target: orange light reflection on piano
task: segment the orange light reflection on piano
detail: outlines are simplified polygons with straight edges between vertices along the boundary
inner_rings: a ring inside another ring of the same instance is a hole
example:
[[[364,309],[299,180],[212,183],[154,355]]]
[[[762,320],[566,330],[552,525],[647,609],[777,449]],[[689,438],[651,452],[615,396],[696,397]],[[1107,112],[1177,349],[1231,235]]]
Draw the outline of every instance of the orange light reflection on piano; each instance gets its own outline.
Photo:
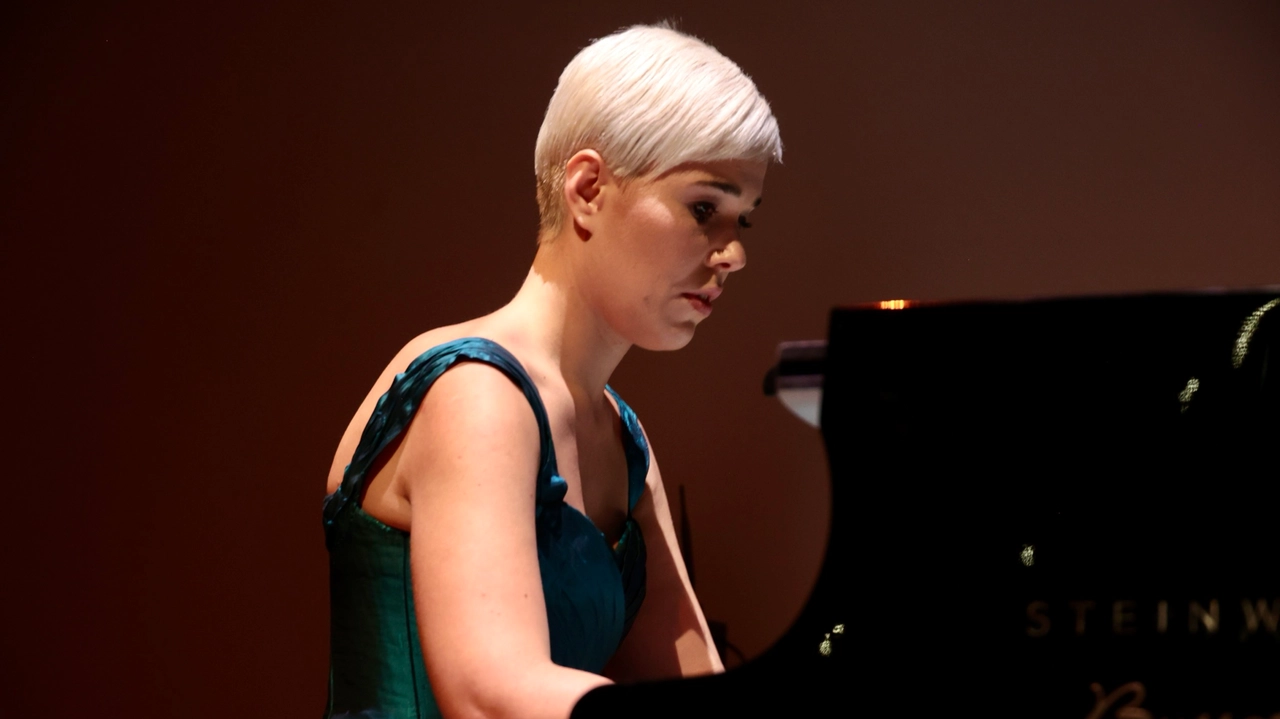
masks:
[[[885,300],[879,302],[879,309],[899,310],[909,307],[912,303],[908,300],[902,299],[897,299],[893,300]]]

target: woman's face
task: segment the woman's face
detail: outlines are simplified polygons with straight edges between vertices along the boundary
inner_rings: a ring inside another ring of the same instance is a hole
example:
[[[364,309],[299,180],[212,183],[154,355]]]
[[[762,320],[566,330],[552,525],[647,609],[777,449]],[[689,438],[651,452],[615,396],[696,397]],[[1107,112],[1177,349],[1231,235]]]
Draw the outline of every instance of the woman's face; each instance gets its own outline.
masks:
[[[738,160],[684,164],[656,177],[635,179],[606,187],[599,215],[595,218],[588,274],[593,300],[608,323],[626,342],[651,350],[679,349],[689,343],[698,324],[711,315],[728,275],[745,267],[746,257],[741,235],[750,225],[748,216],[760,201],[767,164],[763,162]]]

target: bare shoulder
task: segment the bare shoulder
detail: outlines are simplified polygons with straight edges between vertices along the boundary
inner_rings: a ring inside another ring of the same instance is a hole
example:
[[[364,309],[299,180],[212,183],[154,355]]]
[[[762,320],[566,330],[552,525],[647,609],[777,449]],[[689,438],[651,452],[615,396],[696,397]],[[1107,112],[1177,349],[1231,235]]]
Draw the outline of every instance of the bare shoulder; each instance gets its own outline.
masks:
[[[423,399],[415,422],[425,429],[447,436],[462,429],[500,438],[507,432],[531,430],[536,440],[537,427],[532,408],[522,389],[513,378],[497,367],[483,362],[463,360],[437,378]],[[423,432],[411,425],[410,432]]]
[[[494,484],[510,478],[532,495],[539,457],[539,429],[531,406],[520,387],[501,370],[485,363],[465,361],[456,365],[437,379],[423,400],[405,438],[404,451],[396,469],[399,481],[411,499],[424,486],[440,488],[442,477],[464,482]]]

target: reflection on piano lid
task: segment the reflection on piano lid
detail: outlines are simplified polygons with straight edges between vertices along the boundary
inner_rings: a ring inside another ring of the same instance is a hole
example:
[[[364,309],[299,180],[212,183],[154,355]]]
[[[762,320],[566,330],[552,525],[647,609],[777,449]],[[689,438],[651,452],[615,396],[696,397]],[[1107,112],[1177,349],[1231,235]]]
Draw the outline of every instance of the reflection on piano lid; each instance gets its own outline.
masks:
[[[866,714],[925,715],[944,710],[965,715],[1056,718],[1280,716],[1280,524],[1274,492],[1280,471],[1280,287],[1252,291],[951,304],[887,303],[833,310],[827,342],[786,343],[764,384],[794,413],[821,427],[832,475],[832,529],[819,579],[794,625],[763,655],[723,675],[598,688],[580,700],[573,717]]]

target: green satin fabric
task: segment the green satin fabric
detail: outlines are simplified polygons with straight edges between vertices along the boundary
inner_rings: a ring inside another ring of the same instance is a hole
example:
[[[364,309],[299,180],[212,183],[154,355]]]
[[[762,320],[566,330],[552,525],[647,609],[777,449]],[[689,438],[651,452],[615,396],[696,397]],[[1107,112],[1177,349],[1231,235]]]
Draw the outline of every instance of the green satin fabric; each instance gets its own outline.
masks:
[[[521,387],[535,412],[541,440],[537,493],[535,523],[539,564],[548,615],[552,660],[561,665],[600,673],[635,618],[645,594],[645,547],[639,527],[629,515],[621,539],[612,549],[588,518],[563,501],[567,485],[558,474],[548,421],[536,388],[516,359],[494,342],[480,338],[464,338],[433,348],[416,359],[377,403],[339,489],[325,499],[324,521],[330,564],[331,642],[329,697],[325,719],[423,719],[441,716],[422,662],[410,576],[408,533],[388,526],[364,512],[357,504],[366,474],[380,453],[406,429],[427,390],[440,375],[459,360],[482,361],[499,368]],[[643,491],[649,461],[647,445],[633,411],[609,388],[620,409],[629,471],[629,504],[632,509]],[[501,638],[477,637],[477,641],[493,641]]]

